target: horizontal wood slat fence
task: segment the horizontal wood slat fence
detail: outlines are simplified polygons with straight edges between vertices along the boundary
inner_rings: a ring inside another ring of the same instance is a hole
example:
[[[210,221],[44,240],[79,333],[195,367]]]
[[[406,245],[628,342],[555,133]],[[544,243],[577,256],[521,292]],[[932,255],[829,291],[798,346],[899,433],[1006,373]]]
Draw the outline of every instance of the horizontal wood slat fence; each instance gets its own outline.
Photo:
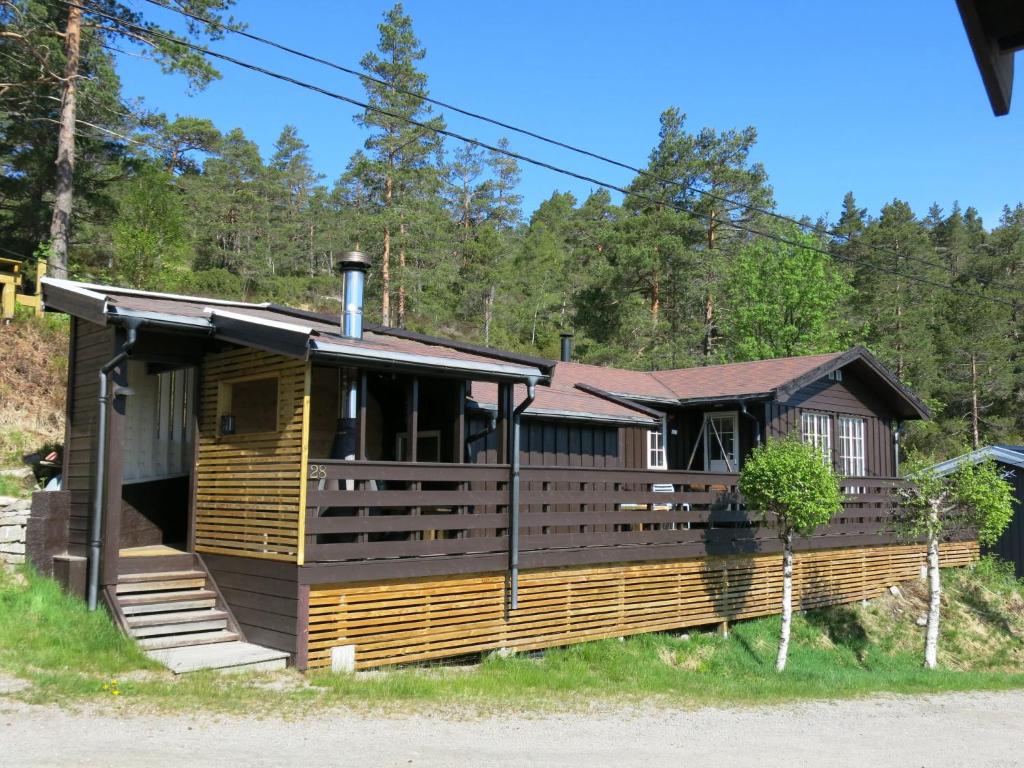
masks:
[[[521,471],[520,522],[520,552],[609,548],[606,563],[634,559],[621,550],[654,547],[665,550],[663,558],[778,551],[777,534],[742,507],[735,474],[584,468],[523,467]],[[509,467],[505,465],[420,464],[310,459],[307,470],[306,563],[502,553],[508,551]],[[849,481],[843,512],[798,545],[802,550],[897,543],[892,531],[900,481],[886,478],[858,478]]]
[[[309,637],[307,665],[312,668],[329,667],[332,647],[354,645],[357,669],[442,658],[497,649],[532,650],[603,638],[697,626],[778,613],[781,599],[781,568],[778,556],[752,555],[627,564],[529,570],[520,574],[519,608],[506,616],[506,575],[494,573],[314,587],[309,593]],[[874,598],[891,584],[918,577],[926,553],[920,544],[806,552],[797,554],[794,573],[795,604],[804,609]],[[942,545],[941,555],[944,566],[966,565],[978,558],[977,542],[956,542]]]

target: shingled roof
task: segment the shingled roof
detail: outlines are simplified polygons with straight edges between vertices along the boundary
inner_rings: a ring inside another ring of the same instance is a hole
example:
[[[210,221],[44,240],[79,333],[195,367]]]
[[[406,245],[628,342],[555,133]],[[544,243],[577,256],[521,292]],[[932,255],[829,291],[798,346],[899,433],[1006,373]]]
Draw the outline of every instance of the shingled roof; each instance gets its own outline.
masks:
[[[895,412],[905,418],[927,418],[930,414],[926,406],[865,348],[855,347],[844,352],[773,359],[650,372],[646,372],[569,362],[558,362],[553,372],[550,390],[540,394],[527,413],[538,413],[541,404],[552,413],[606,414],[624,417],[632,402],[649,406],[641,411],[644,416],[650,417],[650,408],[658,410],[670,406],[727,403],[742,400],[775,400],[786,402],[802,388],[836,370],[849,366],[856,374],[887,393]],[[496,388],[479,390],[480,402],[491,405],[497,401]],[[580,399],[581,392],[590,397]]]
[[[577,385],[599,377],[588,375],[589,370],[610,376],[605,383],[616,380],[618,374],[625,374],[625,378],[629,378],[630,374],[637,374],[638,379],[647,379],[647,374],[624,370],[572,363],[558,362],[554,368],[549,386],[537,388],[535,399],[526,412],[527,416],[548,416],[557,418],[632,423],[655,424],[658,420],[645,407],[580,389]],[[472,389],[472,400],[483,408],[497,408],[497,385],[484,382],[474,382]],[[514,399],[516,403],[522,402],[526,394],[525,386],[516,385]],[[652,383],[657,392],[662,392],[656,381]]]

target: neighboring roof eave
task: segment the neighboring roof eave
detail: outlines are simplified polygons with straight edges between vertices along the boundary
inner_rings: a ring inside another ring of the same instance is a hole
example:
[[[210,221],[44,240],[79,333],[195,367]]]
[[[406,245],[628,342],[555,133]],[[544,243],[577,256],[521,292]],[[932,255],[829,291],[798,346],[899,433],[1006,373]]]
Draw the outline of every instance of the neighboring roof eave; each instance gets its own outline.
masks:
[[[522,414],[523,418],[550,418],[562,421],[587,422],[597,422],[610,424],[637,425],[653,425],[658,423],[657,419],[640,414],[635,417],[617,416],[579,411],[569,411],[557,409],[537,408],[532,405]],[[472,409],[492,413],[497,411],[497,404],[483,403],[473,400],[469,400],[466,405]]]
[[[930,469],[940,475],[945,475],[956,470],[960,466],[966,463],[977,464],[988,459],[993,459],[998,462],[1024,468],[1024,451],[1017,451],[1003,445],[990,445],[934,465]]]
[[[610,393],[599,388],[585,383],[578,382],[574,385],[576,389],[596,397],[601,398],[618,405],[638,412],[655,419],[660,419],[664,417],[664,412],[653,409],[627,398]]]
[[[771,400],[775,397],[775,392],[762,392],[756,393],[737,395],[727,395],[706,397],[686,398],[682,398],[678,401],[678,405],[686,407],[691,406],[712,405],[727,404],[731,403],[736,404],[743,402]]]
[[[785,403],[797,392],[806,386],[855,361],[863,362],[880,378],[884,381],[908,408],[903,410],[908,410],[918,418],[926,420],[932,417],[931,409],[922,401],[867,349],[861,346],[857,346],[775,389],[773,395],[781,403]]]

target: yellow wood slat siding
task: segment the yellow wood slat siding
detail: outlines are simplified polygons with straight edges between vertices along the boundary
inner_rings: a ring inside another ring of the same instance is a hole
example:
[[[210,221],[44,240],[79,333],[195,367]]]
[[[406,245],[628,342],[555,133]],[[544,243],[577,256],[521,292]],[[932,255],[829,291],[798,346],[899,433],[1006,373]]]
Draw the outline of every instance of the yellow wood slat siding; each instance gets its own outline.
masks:
[[[196,551],[297,562],[300,558],[303,481],[303,448],[308,410],[307,406],[309,363],[251,349],[242,349],[206,355],[203,366],[196,502]],[[278,376],[278,432],[218,437],[218,393],[220,383],[264,376]]]
[[[361,669],[501,649],[531,650],[597,639],[778,614],[781,597],[781,572],[779,555],[746,555],[648,563],[532,570],[520,573],[519,608],[505,619],[506,574],[499,573],[313,587],[309,590],[309,668],[330,667],[330,648],[344,644],[356,646],[356,667]],[[794,574],[794,605],[804,609],[877,597],[887,586],[918,576],[925,554],[922,546],[883,546],[797,553]],[[977,542],[943,544],[942,557],[945,566],[967,565],[978,557]]]

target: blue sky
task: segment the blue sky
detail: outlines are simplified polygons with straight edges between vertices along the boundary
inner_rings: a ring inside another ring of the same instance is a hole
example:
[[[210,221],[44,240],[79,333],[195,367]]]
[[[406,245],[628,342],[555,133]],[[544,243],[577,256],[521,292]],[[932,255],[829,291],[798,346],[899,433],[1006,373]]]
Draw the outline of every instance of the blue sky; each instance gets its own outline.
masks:
[[[689,129],[756,126],[760,136],[754,158],[765,164],[781,212],[836,218],[844,193],[850,189],[873,214],[895,196],[908,200],[921,216],[934,200],[948,210],[954,200],[977,207],[989,227],[996,225],[1003,204],[1024,200],[1024,94],[1006,118],[992,115],[953,0],[843,3],[799,0],[711,2],[523,1],[411,0],[404,5],[428,54],[421,67],[429,74],[432,96],[586,147],[635,165],[643,165],[657,140],[658,114],[672,104],[687,113]],[[151,63],[123,56],[120,68],[126,96],[143,96],[147,106],[170,113],[209,116],[223,131],[238,126],[268,154],[283,125],[294,124],[310,147],[315,166],[333,181],[366,135],[352,123],[353,107],[223,63],[221,80],[190,97],[183,79],[163,76]],[[234,12],[255,33],[353,67],[377,42],[376,26],[390,2],[299,0],[288,3],[241,0]],[[221,51],[358,98],[363,92],[356,79],[233,36],[214,45]],[[618,184],[629,183],[629,173],[514,135],[512,149]],[[592,186],[526,166],[521,188],[527,213],[556,189],[585,196]],[[445,115],[452,129],[493,143],[500,130],[456,115]],[[137,6],[155,20],[172,25],[175,17],[138,1]]]

